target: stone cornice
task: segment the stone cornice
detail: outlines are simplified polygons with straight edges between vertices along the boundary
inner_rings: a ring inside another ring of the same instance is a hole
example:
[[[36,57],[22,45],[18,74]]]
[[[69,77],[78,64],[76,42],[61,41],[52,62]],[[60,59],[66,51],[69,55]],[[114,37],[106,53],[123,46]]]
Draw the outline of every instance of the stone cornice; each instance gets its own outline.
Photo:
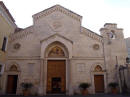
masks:
[[[81,28],[81,33],[88,36],[88,37],[92,37],[91,38],[100,42],[103,42],[103,40],[102,36],[99,35],[86,28],[82,27]]]
[[[18,32],[14,32],[16,33],[11,34],[9,38],[10,38],[10,41],[13,41],[17,39],[21,39],[21,38],[25,37],[33,32],[33,26],[29,26],[31,27],[25,28],[25,29]]]
[[[8,56],[8,60],[40,60],[40,56]]]
[[[104,58],[102,57],[73,57],[72,60],[104,60]]]
[[[39,19],[42,17],[46,16],[56,11],[60,12],[76,20],[81,21],[82,17],[82,16],[79,15],[63,7],[59,5],[56,5],[43,11],[33,15],[34,20],[38,20]]]
[[[40,56],[8,56],[8,60],[40,60],[41,59]],[[104,58],[102,57],[72,57],[71,60],[104,60]],[[56,59],[54,58],[49,58],[52,59]],[[61,59],[63,59],[62,57]],[[59,57],[59,59],[60,59],[60,58]]]

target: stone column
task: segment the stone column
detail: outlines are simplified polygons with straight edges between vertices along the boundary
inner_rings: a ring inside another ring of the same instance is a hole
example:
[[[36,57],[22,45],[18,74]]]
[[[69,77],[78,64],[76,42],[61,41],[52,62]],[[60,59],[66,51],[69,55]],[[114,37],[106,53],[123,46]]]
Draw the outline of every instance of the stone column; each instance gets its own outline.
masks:
[[[40,82],[39,87],[38,94],[42,96],[43,94],[43,67],[44,63],[43,59],[40,59]]]

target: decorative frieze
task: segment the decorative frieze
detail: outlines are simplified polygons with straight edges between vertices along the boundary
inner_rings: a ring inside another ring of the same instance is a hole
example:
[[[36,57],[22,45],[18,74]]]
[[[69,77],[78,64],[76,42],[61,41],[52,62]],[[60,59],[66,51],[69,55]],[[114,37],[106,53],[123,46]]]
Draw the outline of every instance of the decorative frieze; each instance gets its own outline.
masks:
[[[33,16],[34,20],[36,20],[40,19],[40,18],[48,15],[56,11],[58,11],[64,14],[65,14],[70,17],[78,21],[81,21],[82,16],[79,15],[69,10],[64,8],[59,5],[56,5],[52,7],[41,12],[34,15]]]
[[[88,37],[92,37],[91,38],[100,42],[103,42],[103,40],[102,36],[99,35],[91,31],[86,28],[82,27],[81,29],[81,33],[88,36]]]
[[[25,37],[33,32],[33,31],[32,27],[34,26],[31,26],[21,31],[14,33],[10,35],[10,41],[13,41],[17,39],[21,39],[21,38]]]

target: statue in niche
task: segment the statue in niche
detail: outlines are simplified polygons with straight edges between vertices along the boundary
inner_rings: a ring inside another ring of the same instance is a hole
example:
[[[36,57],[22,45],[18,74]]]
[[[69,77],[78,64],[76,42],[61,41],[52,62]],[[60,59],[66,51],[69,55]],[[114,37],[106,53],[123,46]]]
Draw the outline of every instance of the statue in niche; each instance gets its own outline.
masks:
[[[56,46],[53,48],[52,48],[48,55],[50,57],[64,57],[65,55],[63,51],[60,47]]]

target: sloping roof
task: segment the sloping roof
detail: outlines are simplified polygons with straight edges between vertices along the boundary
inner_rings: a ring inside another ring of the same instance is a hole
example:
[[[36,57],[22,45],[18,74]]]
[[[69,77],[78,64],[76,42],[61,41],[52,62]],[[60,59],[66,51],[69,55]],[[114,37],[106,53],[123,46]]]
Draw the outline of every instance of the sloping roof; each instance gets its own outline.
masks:
[[[82,16],[79,15],[74,12],[70,11],[70,10],[63,7],[64,6],[57,5],[55,5],[51,7],[40,12],[33,15],[34,18],[38,18],[42,16],[45,16],[54,12],[54,11],[58,11],[63,13],[69,16],[78,20],[81,20]]]
[[[81,27],[81,33],[86,35],[94,39],[102,42],[102,36],[84,27]]]
[[[3,1],[0,1],[0,6],[2,6],[4,10],[5,10],[7,14],[14,23],[15,21],[12,15],[11,15],[9,11],[4,4]]]

